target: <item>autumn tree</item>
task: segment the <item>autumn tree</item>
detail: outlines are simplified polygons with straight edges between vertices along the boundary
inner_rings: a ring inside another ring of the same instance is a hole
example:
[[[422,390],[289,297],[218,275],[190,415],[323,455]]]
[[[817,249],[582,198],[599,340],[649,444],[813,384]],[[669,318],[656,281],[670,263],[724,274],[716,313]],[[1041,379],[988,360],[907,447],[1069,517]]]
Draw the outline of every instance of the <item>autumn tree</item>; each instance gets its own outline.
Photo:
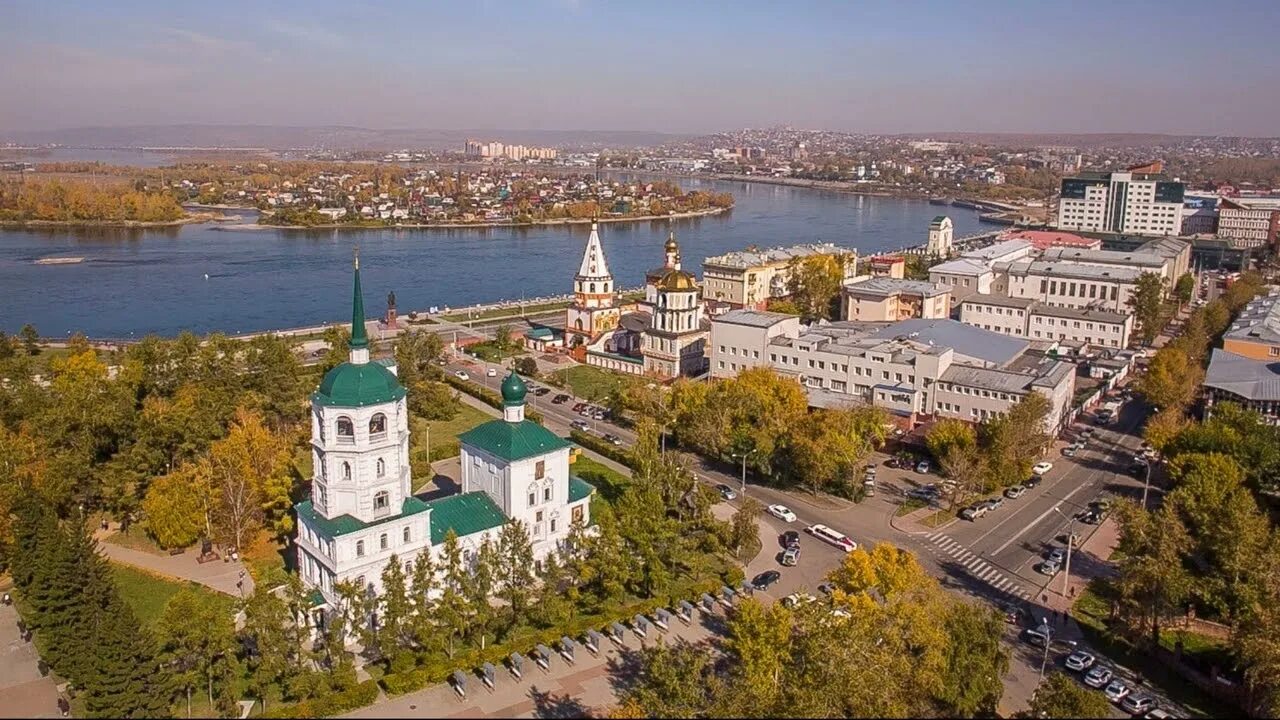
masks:
[[[1083,686],[1062,672],[1051,672],[1036,689],[1031,701],[1030,708],[1020,717],[1031,718],[1100,718],[1111,717],[1113,710],[1109,701],[1102,693]]]
[[[190,463],[151,481],[141,507],[146,517],[146,527],[148,532],[162,548],[183,548],[192,544],[203,535],[210,536],[211,487],[206,472],[208,465],[197,463]]]
[[[1149,346],[1159,333],[1163,325],[1164,303],[1166,292],[1166,279],[1157,273],[1144,272],[1138,278],[1128,300],[1128,306],[1135,319],[1136,327],[1136,334],[1144,344]]]
[[[851,258],[843,253],[830,254],[819,254],[793,260],[788,268],[787,289],[789,300],[797,306],[803,319],[807,322],[819,319],[829,319],[839,316],[839,308],[841,287],[846,274],[846,266]]]
[[[1156,407],[1162,410],[1169,408],[1184,410],[1193,402],[1199,390],[1204,373],[1200,365],[1192,360],[1184,350],[1171,346],[1158,350],[1150,361],[1147,371],[1138,381],[1139,391]]]
[[[184,694],[189,715],[192,693],[203,690],[211,706],[217,706],[219,698],[229,702],[234,696],[234,676],[237,669],[234,620],[225,606],[207,593],[184,587],[167,602],[157,624],[161,659],[171,667],[177,689]]]
[[[292,523],[288,513],[292,479],[287,469],[288,451],[283,442],[266,429],[258,415],[245,411],[239,411],[227,436],[211,446],[202,471],[208,477],[213,499],[210,506],[210,525],[214,537],[227,546],[243,550],[256,532],[269,522],[273,530],[282,535],[292,532]]]
[[[1144,627],[1150,630],[1150,641],[1154,647],[1158,642],[1161,623],[1191,592],[1191,577],[1182,562],[1192,547],[1192,539],[1173,505],[1166,503],[1155,511],[1148,511],[1131,502],[1121,502],[1116,513],[1120,527],[1117,589],[1120,600],[1121,616],[1131,628],[1140,633]]]

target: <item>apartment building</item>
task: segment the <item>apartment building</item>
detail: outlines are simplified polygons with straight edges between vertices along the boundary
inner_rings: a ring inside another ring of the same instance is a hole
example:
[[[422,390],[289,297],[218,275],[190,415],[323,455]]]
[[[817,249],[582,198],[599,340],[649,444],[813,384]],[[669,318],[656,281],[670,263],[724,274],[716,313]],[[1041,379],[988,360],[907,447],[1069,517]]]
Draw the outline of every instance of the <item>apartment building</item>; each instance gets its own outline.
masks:
[[[902,280],[905,276],[905,258],[899,255],[884,255],[870,257],[866,264],[866,271],[873,277],[885,277]]]
[[[947,286],[929,282],[879,277],[863,277],[843,284],[841,291],[841,318],[847,320],[874,322],[886,321],[891,322],[913,318],[948,318],[951,310],[951,291]]]
[[[787,286],[792,262],[817,255],[829,255],[841,257],[844,262],[844,279],[849,280],[856,276],[856,251],[828,243],[820,244],[797,245],[792,247],[732,252],[703,260],[703,288],[704,298],[734,309],[748,309],[765,310],[769,299],[786,297],[789,293]]]
[[[1016,239],[998,242],[986,247],[964,252],[960,257],[930,267],[930,282],[947,286],[951,290],[952,302],[959,302],[972,295],[1003,294],[1007,291],[1007,276],[995,269],[997,264],[1013,262],[1030,256],[1033,251],[1033,244],[1026,240]]]
[[[735,375],[730,366],[736,362],[742,368],[766,364],[782,374],[796,378],[807,390],[811,406],[822,407],[863,404],[879,407],[915,422],[930,417],[950,417],[978,422],[1004,412],[1030,391],[1042,392],[1053,406],[1046,426],[1055,432],[1067,416],[1075,378],[1074,365],[1028,352],[1030,342],[947,319],[913,319],[894,323],[838,322],[804,326],[781,319],[787,316],[731,313],[713,319],[711,337],[713,378]]]
[[[1171,259],[1163,255],[1151,252],[1126,252],[1107,250],[1088,250],[1064,248],[1050,248],[1041,255],[1041,260],[1053,262],[1070,262],[1075,264],[1114,267],[1135,268],[1143,271],[1157,273],[1171,286],[1176,281],[1175,266]]]
[[[1160,165],[1156,164],[1123,172],[1086,172],[1061,180],[1057,226],[1060,230],[1147,235],[1181,235],[1182,210],[1185,191],[1185,185],[1160,173]]]
[[[1033,340],[1064,341],[1089,345],[1101,348],[1127,348],[1133,329],[1132,314],[1107,311],[1088,307],[1082,308],[1047,305],[1028,298],[993,296],[970,297],[959,305],[961,322],[995,332]]]
[[[1280,250],[1280,198],[1221,198],[1218,210],[1217,237],[1228,241],[1228,246],[1234,249],[1253,249],[1267,247]]]
[[[1139,268],[1034,260],[1021,260],[1007,266],[1007,296],[1031,299],[1049,305],[1067,307],[1092,307],[1119,313],[1128,312],[1128,301],[1136,286],[1138,279],[1145,271]]]

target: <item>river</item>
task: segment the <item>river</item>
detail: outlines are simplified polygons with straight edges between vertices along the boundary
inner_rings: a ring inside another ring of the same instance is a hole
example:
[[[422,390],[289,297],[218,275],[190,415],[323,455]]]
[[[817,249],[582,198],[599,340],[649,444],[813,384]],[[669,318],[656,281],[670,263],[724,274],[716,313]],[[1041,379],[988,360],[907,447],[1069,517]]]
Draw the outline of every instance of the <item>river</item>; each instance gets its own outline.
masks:
[[[239,333],[319,324],[346,319],[350,305],[351,248],[359,244],[366,308],[371,316],[381,314],[387,292],[395,291],[401,316],[413,310],[569,293],[588,232],[587,226],[486,229],[263,231],[228,232],[205,224],[159,229],[0,229],[0,331],[13,332],[30,322],[47,338],[81,332],[93,338],[130,338],[152,333],[172,335],[182,331]],[[610,267],[620,287],[638,287],[645,271],[662,263],[662,245],[670,228],[680,241],[685,268],[699,273],[702,258],[756,245],[761,248],[826,241],[866,254],[924,243],[931,218],[943,211],[954,219],[957,237],[995,228],[980,224],[974,211],[933,206],[924,201],[862,196],[844,193],[737,182],[681,179],[681,187],[733,192],[737,207],[721,215],[686,220],[602,224],[601,237]],[[33,264],[44,257],[84,257],[79,264]]]

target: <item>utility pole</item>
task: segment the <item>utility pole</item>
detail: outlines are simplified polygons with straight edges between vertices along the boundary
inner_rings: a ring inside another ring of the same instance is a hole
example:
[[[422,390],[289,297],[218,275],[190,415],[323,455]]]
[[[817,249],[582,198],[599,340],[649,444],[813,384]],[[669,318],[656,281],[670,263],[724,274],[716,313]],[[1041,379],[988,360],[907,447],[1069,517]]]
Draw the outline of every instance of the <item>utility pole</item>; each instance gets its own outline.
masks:
[[[1147,509],[1148,505],[1147,501],[1149,492],[1152,460],[1147,460],[1145,464],[1145,475],[1141,506],[1144,511]]]
[[[1053,510],[1063,517],[1069,519],[1067,538],[1067,550],[1064,567],[1064,578],[1061,593],[1064,598],[1068,597],[1068,591],[1070,571],[1070,565],[1074,542],[1074,524],[1076,520],[1074,517],[1069,518],[1060,510],[1058,506],[1054,506]]]

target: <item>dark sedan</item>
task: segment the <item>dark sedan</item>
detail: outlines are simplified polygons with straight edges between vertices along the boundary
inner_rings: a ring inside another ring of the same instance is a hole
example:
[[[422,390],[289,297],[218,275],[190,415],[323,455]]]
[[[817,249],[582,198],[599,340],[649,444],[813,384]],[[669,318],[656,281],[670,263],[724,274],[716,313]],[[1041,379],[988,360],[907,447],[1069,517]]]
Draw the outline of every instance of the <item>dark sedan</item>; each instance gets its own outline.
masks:
[[[751,584],[755,590],[760,591],[766,590],[772,585],[778,582],[781,576],[778,571],[770,570],[761,573],[754,577]]]

